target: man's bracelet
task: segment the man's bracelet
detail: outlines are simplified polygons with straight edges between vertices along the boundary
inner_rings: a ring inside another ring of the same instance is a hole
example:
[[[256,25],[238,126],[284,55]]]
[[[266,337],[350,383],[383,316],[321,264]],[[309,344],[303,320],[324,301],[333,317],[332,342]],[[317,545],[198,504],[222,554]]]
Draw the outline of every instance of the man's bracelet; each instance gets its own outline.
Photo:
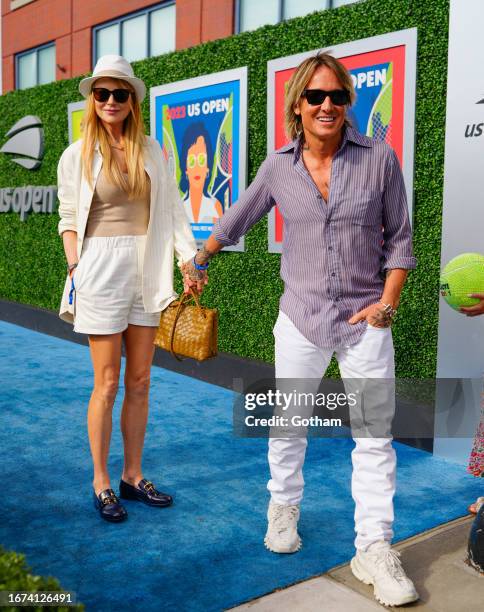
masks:
[[[196,269],[200,271],[204,271],[208,269],[209,265],[209,261],[208,261],[204,264],[198,264],[196,261],[196,254],[193,258],[193,264],[195,268]]]
[[[193,261],[195,268],[202,271],[207,269],[210,259],[215,255],[207,249],[205,245],[204,244],[194,257]],[[200,258],[203,263],[199,264],[197,263],[196,258],[200,254]]]
[[[393,318],[397,313],[397,309],[393,308],[390,304],[386,304],[381,301],[378,302],[383,306],[383,311],[388,317]]]

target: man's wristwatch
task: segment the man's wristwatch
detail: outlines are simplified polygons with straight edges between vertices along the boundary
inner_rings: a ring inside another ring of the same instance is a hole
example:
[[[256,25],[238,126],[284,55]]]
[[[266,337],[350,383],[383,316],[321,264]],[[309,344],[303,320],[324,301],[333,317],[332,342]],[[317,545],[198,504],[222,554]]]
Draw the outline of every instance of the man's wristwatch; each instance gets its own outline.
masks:
[[[69,274],[78,266],[78,262],[75,263],[71,264],[68,264],[67,262],[67,270]]]

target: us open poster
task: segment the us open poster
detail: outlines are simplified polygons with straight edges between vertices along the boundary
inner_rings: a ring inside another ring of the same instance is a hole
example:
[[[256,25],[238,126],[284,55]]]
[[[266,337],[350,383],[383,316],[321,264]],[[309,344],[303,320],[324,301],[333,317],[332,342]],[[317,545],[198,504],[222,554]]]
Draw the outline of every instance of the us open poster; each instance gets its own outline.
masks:
[[[82,134],[82,120],[84,115],[85,109],[85,101],[78,101],[80,102],[68,103],[68,119],[69,139],[69,143],[71,144],[81,138]]]
[[[178,186],[181,203],[190,222],[196,241],[200,245],[208,238],[217,219],[237,201],[240,194],[246,187],[246,134],[247,68],[240,68],[156,87],[150,90],[151,134],[159,141],[170,172],[174,177]],[[226,250],[244,250],[243,239],[236,245]]]
[[[325,49],[342,62],[351,74],[357,96],[355,105],[349,110],[348,115],[354,127],[364,134],[387,143],[394,148],[402,167],[406,187],[410,216],[412,220],[415,104],[416,58],[416,29],[410,29],[339,45]],[[285,145],[288,141],[284,128],[284,101],[287,84],[296,67],[304,60],[318,51],[312,51],[268,62],[268,153]],[[275,206],[269,215],[268,234],[269,252],[281,253],[283,240],[283,219]]]

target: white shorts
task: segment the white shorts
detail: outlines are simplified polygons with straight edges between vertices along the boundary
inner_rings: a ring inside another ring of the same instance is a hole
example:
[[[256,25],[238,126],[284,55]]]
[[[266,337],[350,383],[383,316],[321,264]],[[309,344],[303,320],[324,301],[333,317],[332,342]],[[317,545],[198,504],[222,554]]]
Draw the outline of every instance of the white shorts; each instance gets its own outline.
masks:
[[[142,270],[146,236],[135,236],[93,237],[84,239],[82,252],[78,266],[74,272],[75,302],[74,331],[78,333],[107,335],[122,332],[131,324],[158,327],[161,313],[145,313],[142,295]]]

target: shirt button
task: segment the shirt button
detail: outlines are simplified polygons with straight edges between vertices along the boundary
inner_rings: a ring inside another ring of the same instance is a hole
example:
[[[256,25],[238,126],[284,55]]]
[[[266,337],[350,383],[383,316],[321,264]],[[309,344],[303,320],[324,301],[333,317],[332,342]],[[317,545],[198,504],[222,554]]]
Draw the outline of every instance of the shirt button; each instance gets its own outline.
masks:
[[[336,275],[336,273],[334,272],[330,274],[332,275],[330,276],[335,277]]]
[[[319,194],[317,197],[319,200],[322,200],[322,195]]]
[[[340,297],[336,297],[335,300],[336,302],[340,301]]]
[[[331,247],[330,245],[328,248],[329,251],[332,251],[333,249],[332,245]]]

